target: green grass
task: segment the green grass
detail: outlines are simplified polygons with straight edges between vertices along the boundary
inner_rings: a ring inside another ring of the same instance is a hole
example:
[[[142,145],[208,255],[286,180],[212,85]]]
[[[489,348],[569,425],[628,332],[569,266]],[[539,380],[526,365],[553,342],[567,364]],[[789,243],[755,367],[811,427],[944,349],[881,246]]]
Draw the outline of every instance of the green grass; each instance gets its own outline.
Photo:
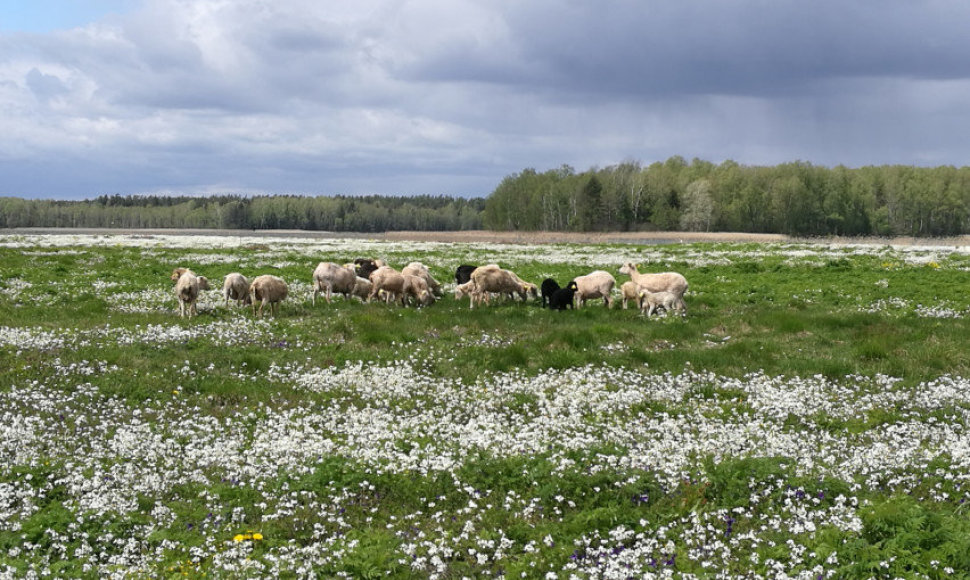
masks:
[[[965,255],[940,258],[941,268],[909,264],[893,251],[798,260],[753,245],[699,244],[669,247],[641,270],[677,269],[689,279],[688,316],[645,318],[636,310],[606,309],[597,301],[579,311],[551,312],[531,303],[502,301],[474,310],[446,295],[430,307],[417,309],[337,299],[315,304],[297,292],[261,330],[231,344],[191,333],[221,323],[225,334],[250,322],[252,311],[216,306],[189,320],[178,319],[168,276],[174,264],[188,264],[218,285],[224,275],[249,263],[305,286],[317,260],[349,261],[354,255],[307,255],[257,246],[232,250],[108,247],[34,254],[0,247],[0,319],[4,328],[78,334],[186,332],[184,338],[159,341],[92,340],[90,345],[39,348],[7,344],[0,350],[0,390],[11,391],[37,383],[72,396],[83,382],[91,381],[99,394],[134,408],[169,404],[195,410],[225,427],[252,410],[318,408],[356,412],[366,405],[352,386],[316,391],[272,378],[279,369],[338,369],[360,362],[378,367],[406,360],[428,380],[451,380],[474,407],[476,390],[510,388],[491,411],[510,422],[539,414],[547,402],[542,393],[511,390],[520,378],[589,366],[672,376],[694,371],[741,379],[751,373],[787,377],[896,377],[901,390],[948,375],[970,377],[970,276]],[[650,553],[658,568],[705,576],[679,535],[696,519],[709,522],[718,540],[756,532],[764,542],[737,548],[748,560],[724,564],[728,574],[768,573],[764,561],[788,557],[786,541],[794,536],[808,553],[798,572],[822,565],[839,577],[943,575],[942,565],[970,574],[965,478],[953,477],[951,457],[928,458],[925,473],[880,473],[873,485],[864,474],[844,479],[803,474],[797,457],[719,454],[693,457],[678,484],[660,478],[657,460],[634,448],[603,440],[590,448],[554,448],[502,457],[482,452],[447,471],[378,469],[345,456],[323,454],[309,470],[266,473],[258,486],[230,478],[214,463],[199,481],[182,481],[157,496],[145,491],[136,510],[83,520],[62,477],[72,458],[51,455],[10,462],[0,472],[0,483],[32,482],[41,492],[32,512],[18,517],[19,530],[0,530],[0,565],[24,575],[39,561],[15,554],[26,541],[53,558],[64,540],[77,549],[80,534],[126,537],[146,529],[150,512],[163,506],[174,515],[146,538],[153,550],[177,544],[147,576],[193,576],[216,572],[211,539],[258,528],[267,539],[256,545],[250,557],[268,566],[277,550],[330,537],[332,552],[347,551],[344,559],[321,562],[311,571],[318,576],[423,577],[402,554],[405,546],[431,537],[452,539],[459,549],[447,556],[447,577],[500,575],[538,577],[594,557],[596,544],[577,543],[584,536],[606,537],[618,527],[652,532],[664,526],[676,547]],[[608,427],[619,432],[683,415],[710,422],[758,414],[754,397],[745,389],[696,378],[681,398],[635,397],[628,385],[608,384],[603,397],[621,392],[632,398]],[[917,420],[966,428],[967,405],[959,400],[917,413],[902,402],[844,417],[828,412],[777,418],[786,435],[866,438]],[[835,511],[849,495],[862,501],[848,510],[862,521],[859,532],[824,526],[809,533],[762,529],[764,522],[802,506]],[[554,263],[524,259],[512,267],[524,279],[538,283],[551,274],[562,282],[593,269],[611,267],[577,258]],[[453,266],[480,258],[488,248],[445,247],[421,256],[440,281],[451,281]],[[371,410],[408,415],[446,404],[421,391],[367,402]],[[20,411],[64,423],[64,436],[85,436],[92,429],[79,417],[59,417],[60,410],[26,401]],[[385,444],[405,455],[452,443],[415,430]],[[505,537],[520,551],[503,563],[479,561],[470,550]],[[130,313],[118,307],[118,295],[154,290],[165,299]],[[95,362],[122,370],[73,376],[53,369]],[[93,575],[68,560],[51,571],[68,577]],[[916,304],[965,314],[951,319],[918,314]],[[693,254],[736,254],[736,258],[694,266]],[[602,247],[618,257],[648,252],[639,246]],[[399,267],[416,256],[399,248],[386,258]],[[283,509],[265,499],[278,496],[302,498]],[[596,425],[601,418],[585,407],[578,421]],[[190,547],[211,555],[191,564],[185,556]]]

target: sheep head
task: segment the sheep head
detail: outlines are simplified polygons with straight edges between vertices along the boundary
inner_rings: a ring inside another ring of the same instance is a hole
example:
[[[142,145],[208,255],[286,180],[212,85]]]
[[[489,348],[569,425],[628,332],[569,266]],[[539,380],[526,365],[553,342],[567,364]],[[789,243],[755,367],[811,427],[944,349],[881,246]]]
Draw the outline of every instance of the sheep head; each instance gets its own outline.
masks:
[[[173,282],[177,282],[181,275],[189,269],[180,267],[174,269],[169,279]]]

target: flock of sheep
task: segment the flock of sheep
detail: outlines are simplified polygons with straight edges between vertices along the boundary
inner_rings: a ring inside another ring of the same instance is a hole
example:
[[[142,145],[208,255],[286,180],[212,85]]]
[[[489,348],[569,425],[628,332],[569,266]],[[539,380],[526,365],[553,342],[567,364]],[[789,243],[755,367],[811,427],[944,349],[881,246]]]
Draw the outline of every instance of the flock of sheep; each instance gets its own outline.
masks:
[[[414,261],[398,272],[381,260],[359,258],[352,263],[341,265],[329,262],[320,262],[312,273],[313,305],[321,292],[329,304],[333,294],[341,294],[346,298],[353,296],[369,302],[376,298],[406,306],[412,301],[418,306],[431,305],[444,291],[424,264]],[[560,310],[582,307],[588,300],[602,298],[606,307],[611,307],[616,279],[608,272],[599,270],[575,278],[562,287],[552,278],[545,279],[539,287],[523,280],[513,272],[494,264],[482,266],[460,265],[455,272],[455,299],[469,297],[470,308],[489,303],[493,296],[518,297],[525,301],[531,296],[538,297],[541,290],[542,306]],[[677,311],[686,316],[686,305],[683,297],[688,288],[687,280],[677,272],[639,273],[637,264],[627,262],[618,270],[631,278],[620,286],[623,309],[633,300],[644,314],[651,316],[660,309],[669,312]],[[275,317],[277,305],[287,297],[288,287],[280,277],[261,274],[250,283],[241,273],[230,273],[225,277],[222,290],[227,308],[231,300],[239,304],[251,304],[255,317],[260,317],[267,304]],[[197,313],[196,304],[200,291],[210,288],[208,279],[180,266],[171,273],[181,317],[190,317]]]

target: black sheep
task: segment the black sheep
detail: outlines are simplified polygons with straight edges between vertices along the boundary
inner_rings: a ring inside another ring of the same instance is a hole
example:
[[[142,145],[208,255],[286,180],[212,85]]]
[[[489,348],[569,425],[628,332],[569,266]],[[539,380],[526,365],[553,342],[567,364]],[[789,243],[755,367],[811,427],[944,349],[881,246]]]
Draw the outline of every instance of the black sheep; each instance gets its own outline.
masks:
[[[555,291],[550,298],[550,308],[560,310],[564,310],[568,308],[573,308],[574,295],[578,289],[576,282],[573,280],[565,287]]]
[[[371,273],[378,269],[377,260],[364,258],[358,258],[354,260],[356,275],[368,280]]]
[[[456,285],[464,284],[470,281],[472,272],[478,267],[476,266],[463,264],[456,269],[455,276]]]
[[[549,306],[551,297],[560,287],[556,281],[551,278],[546,278],[541,284],[542,307],[546,307]]]

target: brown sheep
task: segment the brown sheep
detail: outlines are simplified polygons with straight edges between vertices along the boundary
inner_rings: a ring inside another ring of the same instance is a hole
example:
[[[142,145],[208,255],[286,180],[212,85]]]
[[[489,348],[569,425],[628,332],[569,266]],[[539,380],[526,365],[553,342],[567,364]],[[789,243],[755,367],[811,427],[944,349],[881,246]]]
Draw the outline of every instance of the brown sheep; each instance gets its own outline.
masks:
[[[426,266],[420,262],[411,262],[400,272],[405,275],[410,275],[419,277],[424,279],[430,291],[436,296],[442,296],[441,284],[435,280]]]
[[[235,300],[237,305],[250,304],[249,287],[249,282],[241,273],[230,273],[224,278],[223,293],[226,307],[228,308],[230,300]]]
[[[635,282],[631,281],[626,281],[621,286],[622,309],[628,309],[628,301],[634,301],[639,305],[640,301],[639,290]]]
[[[417,306],[426,306],[434,303],[435,297],[424,277],[407,274],[402,274],[406,280],[405,291],[406,296],[414,297]]]
[[[386,295],[385,299],[387,303],[397,299],[401,300],[402,306],[406,304],[406,293],[408,289],[408,284],[406,278],[399,272],[388,266],[382,266],[370,273],[370,280],[372,284],[372,288],[368,297],[368,303],[382,292]]]
[[[474,286],[470,307],[474,307],[474,303],[488,302],[488,293],[519,295],[524,302],[529,294],[537,295],[537,287],[533,284],[524,282],[513,272],[496,267],[480,267],[471,273],[471,282]]]
[[[286,283],[280,278],[272,275],[260,275],[254,279],[250,286],[249,292],[252,303],[254,316],[261,317],[264,308],[268,303],[275,318],[277,311],[275,306],[286,298],[288,290]],[[257,301],[260,305],[257,313]]]

